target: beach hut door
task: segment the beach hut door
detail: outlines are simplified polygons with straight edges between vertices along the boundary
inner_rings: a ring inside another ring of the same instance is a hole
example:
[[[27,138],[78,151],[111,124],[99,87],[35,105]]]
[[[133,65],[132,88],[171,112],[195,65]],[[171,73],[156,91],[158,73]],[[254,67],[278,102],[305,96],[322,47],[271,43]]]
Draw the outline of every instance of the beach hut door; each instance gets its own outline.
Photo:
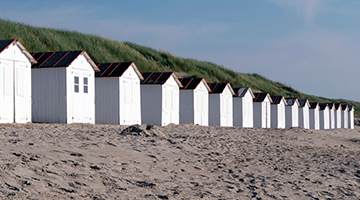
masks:
[[[0,122],[3,123],[10,123],[14,122],[14,87],[13,62],[0,60],[0,75],[1,79],[0,88]]]
[[[15,82],[14,92],[15,94],[15,103],[14,107],[15,107],[14,111],[15,115],[15,122],[18,123],[26,123],[28,120],[30,116],[27,115],[31,114],[28,112],[31,104],[30,100],[31,101],[29,92],[30,92],[27,88],[31,81],[29,78],[28,74],[30,74],[30,70],[29,66],[25,63],[18,62],[14,62]]]

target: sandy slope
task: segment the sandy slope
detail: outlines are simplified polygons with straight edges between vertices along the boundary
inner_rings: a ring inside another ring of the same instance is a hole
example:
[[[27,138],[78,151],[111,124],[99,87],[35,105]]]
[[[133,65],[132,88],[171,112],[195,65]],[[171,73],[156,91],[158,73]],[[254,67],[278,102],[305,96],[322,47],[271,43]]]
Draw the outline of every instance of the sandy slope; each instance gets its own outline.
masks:
[[[19,199],[180,199],[311,199],[360,199],[360,128],[356,126],[355,130],[339,130],[319,131],[299,129],[280,130],[206,127],[191,125],[170,125],[166,127],[155,127],[143,125],[138,128],[124,126],[90,125],[34,124],[25,125],[0,125],[0,199],[12,198]]]

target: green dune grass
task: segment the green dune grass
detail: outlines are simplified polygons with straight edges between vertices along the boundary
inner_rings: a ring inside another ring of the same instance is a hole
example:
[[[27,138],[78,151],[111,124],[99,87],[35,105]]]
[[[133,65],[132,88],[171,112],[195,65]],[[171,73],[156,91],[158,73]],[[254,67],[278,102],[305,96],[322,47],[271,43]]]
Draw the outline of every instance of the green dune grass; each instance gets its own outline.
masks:
[[[95,63],[106,62],[113,62],[134,61],[141,72],[156,71],[175,71],[180,77],[189,76],[203,77],[209,82],[230,82],[233,87],[251,87],[256,91],[268,92],[272,95],[281,95],[287,97],[307,98],[312,102],[319,102],[323,103],[330,102],[345,102],[355,106],[355,116],[360,118],[360,102],[341,99],[330,99],[302,93],[284,84],[270,80],[258,74],[243,74],[209,62],[186,58],[177,57],[166,51],[159,51],[154,49],[129,42],[122,42],[113,40],[100,36],[83,34],[75,31],[59,30],[47,28],[36,27],[0,19],[0,40],[11,39],[18,39],[30,52],[53,51],[86,50]]]

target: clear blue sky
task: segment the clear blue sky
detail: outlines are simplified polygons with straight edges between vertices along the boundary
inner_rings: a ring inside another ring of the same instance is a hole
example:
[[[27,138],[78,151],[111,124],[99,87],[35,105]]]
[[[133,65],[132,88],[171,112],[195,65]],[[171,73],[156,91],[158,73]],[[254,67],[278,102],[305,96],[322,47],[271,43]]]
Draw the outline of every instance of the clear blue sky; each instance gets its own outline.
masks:
[[[360,101],[360,83],[359,79],[360,69],[360,1],[356,0],[231,0],[224,1],[198,0],[165,1],[155,0],[149,1],[145,0],[117,1],[103,0],[71,1],[67,0],[57,1],[34,0],[14,1],[0,0],[0,18],[37,26],[78,31],[83,33],[98,34],[120,41],[128,41],[157,49],[166,50],[177,56],[213,62],[242,73],[257,73],[276,81],[284,83],[304,93],[333,98],[343,98]]]

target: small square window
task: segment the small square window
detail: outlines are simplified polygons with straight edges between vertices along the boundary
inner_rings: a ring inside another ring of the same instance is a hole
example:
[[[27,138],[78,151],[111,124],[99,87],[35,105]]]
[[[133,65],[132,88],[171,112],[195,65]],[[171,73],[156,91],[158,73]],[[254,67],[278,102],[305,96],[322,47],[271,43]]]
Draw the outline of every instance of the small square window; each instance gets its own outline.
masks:
[[[88,93],[88,78],[84,77],[84,93]]]
[[[79,77],[75,76],[74,79],[74,89],[75,93],[79,93]]]

